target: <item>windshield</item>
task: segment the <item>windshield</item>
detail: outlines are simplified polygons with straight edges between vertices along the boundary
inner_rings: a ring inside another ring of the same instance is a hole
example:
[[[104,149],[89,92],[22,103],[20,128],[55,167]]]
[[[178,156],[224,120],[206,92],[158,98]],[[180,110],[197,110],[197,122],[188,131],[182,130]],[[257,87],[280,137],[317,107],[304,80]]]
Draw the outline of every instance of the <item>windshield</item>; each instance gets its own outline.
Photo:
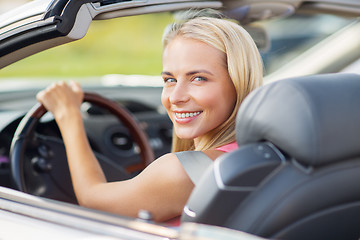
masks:
[[[81,40],[53,48],[24,59],[5,68],[0,71],[0,83],[11,86],[14,80],[25,82],[21,86],[25,87],[27,83],[32,86],[37,82],[42,85],[44,81],[63,80],[71,79],[86,83],[118,84],[149,85],[161,86],[162,82],[159,76],[162,68],[161,61],[162,49],[161,42],[162,32],[166,25],[174,20],[170,12],[118,18],[109,20],[93,21],[86,36]],[[254,25],[264,28],[269,38],[269,46],[265,49],[260,49],[264,64],[264,76],[270,75],[280,68],[333,34],[343,29],[354,20],[326,15],[309,16],[305,15],[296,15],[291,17],[267,21],[257,22]],[[17,88],[20,84],[15,84]]]

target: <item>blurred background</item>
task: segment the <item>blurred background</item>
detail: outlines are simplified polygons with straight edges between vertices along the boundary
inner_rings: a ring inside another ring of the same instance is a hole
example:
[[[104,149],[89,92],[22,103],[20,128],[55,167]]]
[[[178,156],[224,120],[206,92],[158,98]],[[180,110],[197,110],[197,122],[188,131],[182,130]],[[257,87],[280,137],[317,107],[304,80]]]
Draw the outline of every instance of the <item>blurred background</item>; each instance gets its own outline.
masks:
[[[45,79],[56,78],[65,79],[69,78],[73,79],[90,78],[103,80],[120,76],[137,75],[137,80],[139,75],[154,76],[158,78],[162,69],[161,62],[162,47],[161,40],[164,28],[173,21],[173,16],[169,13],[158,13],[138,16],[124,17],[117,19],[93,21],[87,34],[83,39],[36,54],[0,70],[0,80],[7,80],[17,78],[30,78]],[[256,26],[262,28],[267,35],[269,46],[261,51],[264,64],[264,73],[270,81],[291,76],[319,73],[343,71],[349,63],[356,61],[356,65],[350,66],[350,72],[359,71],[359,54],[353,55],[359,52],[360,42],[358,37],[360,33],[360,25],[359,20],[350,19],[326,15],[316,15],[312,16],[300,15],[295,15],[288,18],[283,18],[256,23]],[[32,0],[0,0],[0,14]],[[340,61],[336,57],[343,59],[349,58],[346,64],[340,65]],[[325,40],[331,36],[331,40]]]
[[[154,14],[132,17],[125,17],[117,19],[93,21],[86,36],[83,39],[42,52],[27,58],[0,70],[0,78],[11,77],[49,77],[53,76],[60,77],[70,77],[102,76],[108,74],[124,74],[159,75],[162,69],[161,62],[162,47],[161,42],[163,30],[173,19],[170,13],[165,13],[161,14]],[[31,0],[0,0],[0,14],[22,4]]]

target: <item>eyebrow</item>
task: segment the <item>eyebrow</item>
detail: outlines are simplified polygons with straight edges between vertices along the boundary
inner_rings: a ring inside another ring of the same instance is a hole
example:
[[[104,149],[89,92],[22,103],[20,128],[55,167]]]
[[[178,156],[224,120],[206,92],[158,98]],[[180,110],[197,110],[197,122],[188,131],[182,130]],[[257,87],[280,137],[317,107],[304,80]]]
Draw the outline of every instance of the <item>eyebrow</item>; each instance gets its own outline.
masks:
[[[173,74],[169,72],[163,71],[162,73],[161,71],[161,75],[166,75],[173,76]]]
[[[205,70],[196,70],[188,72],[187,71],[186,75],[189,76],[200,73],[206,73],[213,76],[214,74],[209,71]],[[162,74],[160,75],[167,75],[172,76],[174,75],[170,72],[164,71],[160,73]]]

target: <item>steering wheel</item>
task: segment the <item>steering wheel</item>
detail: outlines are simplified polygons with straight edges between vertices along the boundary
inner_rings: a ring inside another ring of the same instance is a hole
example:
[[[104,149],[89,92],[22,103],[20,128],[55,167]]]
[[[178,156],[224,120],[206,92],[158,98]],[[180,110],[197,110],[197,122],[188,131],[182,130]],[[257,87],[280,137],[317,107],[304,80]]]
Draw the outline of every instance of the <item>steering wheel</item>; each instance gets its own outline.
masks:
[[[47,111],[43,105],[38,103],[27,113],[21,121],[14,135],[10,151],[10,162],[12,177],[17,188],[21,191],[34,195],[69,202],[76,203],[76,199],[72,185],[67,160],[65,147],[62,140],[56,137],[46,136],[35,133],[35,129],[40,119]],[[154,153],[144,132],[136,121],[128,111],[113,101],[105,98],[97,94],[84,92],[84,102],[88,102],[99,106],[108,110],[120,120],[129,132],[131,137],[138,145],[140,149],[141,161],[142,162],[130,165],[125,168],[120,167],[112,161],[102,154],[96,153],[95,154],[100,164],[108,164],[112,170],[112,175],[116,175],[117,180],[129,179],[132,173],[141,171],[150,163],[154,160]]]

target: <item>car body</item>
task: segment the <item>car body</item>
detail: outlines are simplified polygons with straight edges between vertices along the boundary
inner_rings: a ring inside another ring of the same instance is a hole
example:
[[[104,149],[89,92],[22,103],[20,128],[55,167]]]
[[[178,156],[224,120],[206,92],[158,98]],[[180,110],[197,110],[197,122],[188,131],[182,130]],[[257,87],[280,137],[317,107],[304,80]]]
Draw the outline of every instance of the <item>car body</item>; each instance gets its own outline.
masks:
[[[0,15],[0,186],[0,221],[5,230],[0,235],[9,238],[29,236],[34,239],[53,238],[135,239],[261,239],[255,236],[238,231],[223,228],[192,223],[183,223],[179,229],[153,223],[147,218],[132,219],[87,209],[74,205],[76,201],[73,194],[69,174],[61,172],[45,171],[39,163],[33,164],[35,175],[46,175],[45,179],[54,178],[54,185],[48,186],[46,181],[27,193],[19,192],[20,186],[14,182],[14,175],[10,166],[11,149],[14,135],[19,124],[24,116],[36,102],[35,94],[53,81],[72,79],[71,70],[65,70],[70,66],[62,67],[61,61],[68,61],[60,58],[44,58],[56,68],[65,68],[58,76],[33,75],[30,79],[23,75],[16,77],[17,65],[20,69],[25,65],[37,68],[24,58],[31,58],[35,54],[56,47],[62,51],[61,45],[69,45],[83,38],[79,43],[87,41],[85,36],[93,23],[96,27],[109,21],[134,16],[172,12],[194,8],[209,8],[218,9],[243,24],[253,36],[259,47],[263,56],[265,67],[265,84],[290,77],[323,73],[348,72],[360,73],[360,21],[360,3],[355,0],[284,0],[280,1],[250,0],[135,0],[131,1],[113,0],[37,0]],[[114,100],[128,110],[148,136],[150,145],[156,158],[171,150],[172,125],[160,103],[161,79],[157,76],[145,76],[142,72],[138,75],[120,72],[109,72],[100,76],[75,76],[76,80],[82,83],[86,91],[98,93]],[[94,151],[101,155],[101,163],[109,181],[118,180],[135,175],[137,171],[125,176],[118,173],[139,162],[139,146],[133,142],[128,130],[113,116],[108,111],[88,102],[82,106],[84,121],[90,143]],[[46,114],[36,126],[37,133],[52,138],[61,138],[53,117]],[[50,66],[42,65],[34,60],[40,71],[45,72]],[[94,66],[106,67],[94,57]],[[94,45],[102,45],[102,39],[91,44]],[[140,44],[145,44],[148,37],[144,37]],[[129,30],[141,32],[143,28]],[[161,58],[161,49],[156,56]],[[110,63],[118,60],[109,58]],[[144,64],[149,65],[152,60]]]

